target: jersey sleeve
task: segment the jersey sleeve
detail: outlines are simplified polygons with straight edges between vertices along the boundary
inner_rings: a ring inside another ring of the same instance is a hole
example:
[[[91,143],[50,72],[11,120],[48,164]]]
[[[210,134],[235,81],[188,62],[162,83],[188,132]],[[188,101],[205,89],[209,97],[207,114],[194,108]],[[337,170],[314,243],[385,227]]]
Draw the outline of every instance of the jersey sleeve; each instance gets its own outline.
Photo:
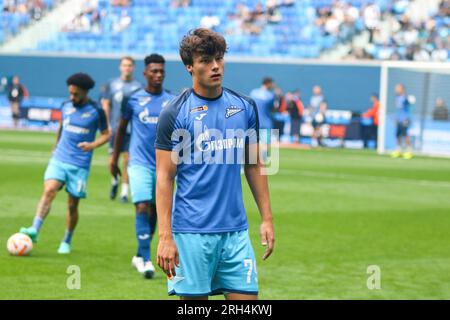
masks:
[[[108,125],[105,112],[104,111],[102,108],[97,108],[98,114],[98,129],[101,133],[102,132],[107,129],[108,129]]]
[[[248,139],[249,137],[249,142],[250,144],[259,142],[259,123],[258,110],[255,102],[253,99],[249,99],[250,108],[249,109],[248,126],[249,134]]]
[[[173,150],[179,141],[172,140],[172,135],[174,131],[181,128],[180,122],[176,120],[180,109],[180,98],[176,98],[171,100],[165,108],[161,112],[158,121],[157,126],[157,130],[155,146],[157,150],[158,149],[169,151]]]
[[[111,83],[111,81],[107,82],[105,86],[105,90],[102,94],[102,98],[110,101],[112,100]]]
[[[132,99],[131,97],[124,97],[121,104],[121,118],[128,121],[131,119],[133,110],[132,107],[131,103]]]

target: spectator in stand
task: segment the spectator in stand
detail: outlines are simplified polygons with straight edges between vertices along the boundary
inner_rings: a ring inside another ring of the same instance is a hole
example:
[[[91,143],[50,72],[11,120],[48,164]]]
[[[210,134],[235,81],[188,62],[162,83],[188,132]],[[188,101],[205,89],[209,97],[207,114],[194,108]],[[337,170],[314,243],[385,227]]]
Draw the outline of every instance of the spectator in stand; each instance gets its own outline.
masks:
[[[217,31],[216,30],[216,28],[220,26],[220,21],[219,17],[211,12],[207,15],[203,16],[201,20],[200,21],[200,27],[209,29]]]
[[[371,96],[372,107],[365,112],[362,116],[363,118],[372,120],[370,126],[363,126],[363,134],[364,148],[368,148],[368,140],[375,140],[375,148],[377,143],[378,130],[379,120],[379,111],[380,103],[378,98],[378,94],[373,93]]]
[[[132,20],[132,19],[128,14],[126,10],[123,10],[121,13],[120,17],[113,23],[113,31],[117,32],[121,32],[123,31],[131,24]]]
[[[379,27],[381,20],[381,12],[379,7],[374,1],[370,1],[367,6],[363,9],[363,13],[364,23],[366,30],[368,30],[369,34],[369,43],[373,43],[373,39],[374,33]]]
[[[277,0],[267,0],[266,3],[267,17],[267,21],[271,23],[277,23],[281,22],[282,18],[282,16],[278,9],[279,5]]]
[[[192,0],[172,0],[171,3],[171,7],[177,8],[180,7],[188,7],[190,5],[191,1]]]
[[[433,120],[438,121],[449,121],[450,119],[449,115],[449,111],[445,104],[445,100],[440,97],[436,99],[435,107],[433,111]]]
[[[250,14],[249,17],[250,33],[255,34],[260,34],[265,26],[268,20],[268,13],[264,12],[263,6],[259,3],[258,3]]]
[[[434,61],[439,62],[443,62],[447,61],[449,57],[449,53],[445,46],[442,39],[437,39],[436,42],[436,46],[434,50],[432,51],[431,56],[431,60]]]
[[[111,0],[110,3],[113,6],[120,6],[122,7],[129,6],[131,1],[129,0]]]
[[[16,75],[12,77],[12,82],[8,89],[8,99],[10,103],[12,118],[14,127],[17,127],[19,122],[20,116],[20,109],[21,103],[23,99],[29,96],[28,92],[24,85],[20,83],[20,78]]]

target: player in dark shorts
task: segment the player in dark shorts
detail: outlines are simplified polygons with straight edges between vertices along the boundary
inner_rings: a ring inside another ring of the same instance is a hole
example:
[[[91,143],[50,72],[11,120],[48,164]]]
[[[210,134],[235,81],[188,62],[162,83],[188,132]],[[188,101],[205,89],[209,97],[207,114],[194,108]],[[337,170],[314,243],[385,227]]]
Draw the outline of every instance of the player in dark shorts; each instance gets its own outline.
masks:
[[[117,128],[120,121],[122,103],[124,99],[134,92],[142,87],[141,83],[133,78],[133,74],[135,66],[135,62],[132,57],[126,56],[121,59],[119,68],[120,72],[120,77],[110,80],[107,84],[101,102],[102,106],[105,111],[106,115],[109,120],[109,124],[111,128],[112,136],[109,142],[110,162]],[[128,166],[128,152],[130,136],[130,128],[127,128],[127,133],[124,139],[122,147],[120,151],[123,156],[122,185],[120,198],[122,202],[128,202],[128,193],[129,185],[127,168]],[[119,183],[119,177],[112,177],[110,193],[110,199],[116,199]]]

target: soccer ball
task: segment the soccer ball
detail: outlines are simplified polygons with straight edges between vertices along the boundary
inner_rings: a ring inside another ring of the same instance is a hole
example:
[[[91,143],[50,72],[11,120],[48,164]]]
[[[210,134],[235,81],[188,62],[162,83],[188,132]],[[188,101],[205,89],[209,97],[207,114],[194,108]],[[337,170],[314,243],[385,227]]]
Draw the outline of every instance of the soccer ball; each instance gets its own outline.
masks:
[[[27,235],[21,233],[17,233],[15,234],[14,234],[8,239],[7,244],[7,249],[10,254],[14,256],[21,256],[28,255],[32,249],[33,248],[33,244],[31,238]]]

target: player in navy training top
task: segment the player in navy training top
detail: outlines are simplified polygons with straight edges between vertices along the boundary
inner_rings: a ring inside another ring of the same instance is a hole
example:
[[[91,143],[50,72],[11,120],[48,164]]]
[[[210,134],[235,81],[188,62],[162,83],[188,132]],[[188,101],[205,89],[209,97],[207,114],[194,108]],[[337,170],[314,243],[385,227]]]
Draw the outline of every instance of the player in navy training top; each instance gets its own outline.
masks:
[[[78,208],[79,200],[86,197],[86,190],[93,150],[107,142],[111,135],[103,109],[89,98],[88,91],[94,87],[94,82],[88,74],[78,73],[66,79],[70,96],[70,100],[63,103],[61,110],[62,118],[58,132],[57,143],[51,159],[46,170],[44,178],[44,192],[38,205],[32,227],[26,228],[21,228],[20,232],[29,235],[35,243],[41,227],[50,210],[51,205],[58,191],[65,185],[68,196],[68,204],[67,227],[65,235],[58,250],[59,254],[68,254],[71,250],[71,241],[78,219]],[[96,139],[96,131],[100,131],[101,135]]]
[[[119,69],[120,71],[120,77],[110,80],[106,86],[106,91],[101,100],[102,105],[110,124],[112,135],[109,142],[109,149],[110,157],[109,162],[111,162],[115,134],[121,118],[121,110],[123,101],[138,89],[142,88],[142,84],[133,78],[135,63],[134,59],[129,56],[121,57]],[[129,185],[127,169],[128,165],[128,153],[130,136],[128,130],[120,151],[123,156],[123,161],[122,182],[120,198],[121,202],[128,202],[128,187]],[[115,175],[112,179],[110,193],[110,199],[115,199],[117,195],[119,180]]]
[[[144,74],[148,85],[143,89],[138,89],[130,97],[125,99],[123,103],[121,119],[117,130],[112,159],[110,165],[111,173],[115,176],[120,173],[118,166],[118,157],[126,135],[127,128],[131,123],[131,138],[129,152],[129,163],[128,172],[130,181],[132,200],[135,205],[136,217],[136,237],[138,245],[137,253],[132,259],[132,265],[147,278],[153,278],[155,269],[151,261],[150,249],[151,245],[151,239],[155,230],[156,224],[155,189],[156,180],[155,165],[156,167],[155,150],[156,126],[160,112],[174,96],[162,88],[165,75],[165,60],[161,55],[153,54],[146,57],[144,61],[145,65]]]
[[[267,179],[263,174],[258,152],[258,112],[254,101],[222,86],[226,40],[219,34],[207,29],[199,28],[185,36],[180,45],[180,54],[187,71],[192,75],[192,87],[173,99],[161,113],[158,123],[156,145],[156,165],[157,181],[156,194],[159,234],[157,261],[168,277],[168,294],[188,298],[207,299],[209,295],[224,294],[227,299],[257,299],[258,289],[255,255],[248,234],[248,224],[242,197],[240,169],[243,163],[246,177],[262,216],[261,233],[262,244],[267,246],[263,259],[267,258],[273,250],[274,234]],[[173,199],[175,178],[178,185]]]

